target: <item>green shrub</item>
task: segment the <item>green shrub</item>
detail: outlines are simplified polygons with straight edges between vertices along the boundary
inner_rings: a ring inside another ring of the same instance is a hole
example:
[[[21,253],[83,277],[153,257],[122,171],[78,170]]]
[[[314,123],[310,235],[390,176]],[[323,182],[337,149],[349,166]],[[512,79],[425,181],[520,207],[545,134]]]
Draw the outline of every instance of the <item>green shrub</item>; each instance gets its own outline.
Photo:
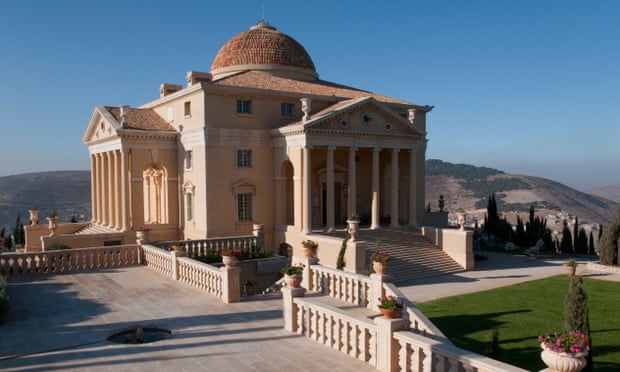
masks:
[[[45,248],[46,251],[51,251],[60,250],[71,249],[71,247],[63,243],[59,242],[54,242]]]
[[[8,284],[3,276],[0,276],[0,320],[6,311],[7,311],[9,303],[8,288]]]

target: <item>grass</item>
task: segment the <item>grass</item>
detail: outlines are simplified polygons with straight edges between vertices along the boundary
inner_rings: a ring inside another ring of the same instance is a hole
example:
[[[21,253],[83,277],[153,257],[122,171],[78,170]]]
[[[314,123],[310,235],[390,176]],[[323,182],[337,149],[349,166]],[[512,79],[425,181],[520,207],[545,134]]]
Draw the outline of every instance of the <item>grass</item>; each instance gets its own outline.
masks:
[[[545,367],[539,356],[541,351],[537,336],[562,330],[564,322],[564,298],[568,290],[569,276],[561,275],[544,279],[486,291],[417,304],[418,308],[437,325],[456,346],[506,362],[531,371],[538,371]],[[620,349],[618,345],[620,338],[620,317],[616,315],[620,304],[620,283],[584,278],[584,288],[587,294],[588,300],[594,370],[599,371],[620,371]],[[498,334],[500,348],[493,353],[492,340],[494,331]]]

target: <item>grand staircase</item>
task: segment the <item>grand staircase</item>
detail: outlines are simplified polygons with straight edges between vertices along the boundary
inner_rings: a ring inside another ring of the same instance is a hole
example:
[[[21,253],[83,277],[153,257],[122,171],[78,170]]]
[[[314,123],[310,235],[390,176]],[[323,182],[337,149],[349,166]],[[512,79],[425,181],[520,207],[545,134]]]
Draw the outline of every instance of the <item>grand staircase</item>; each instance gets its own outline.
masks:
[[[75,232],[74,231],[74,235],[79,235],[100,234],[106,234],[115,233],[119,232],[107,227],[90,223],[86,226],[83,227]]]
[[[383,227],[381,229],[373,230],[361,228],[358,241],[366,244],[366,255],[368,263],[378,244],[381,252],[388,253],[392,258],[389,263],[389,269],[388,274],[392,277],[395,284],[401,286],[410,284],[421,278],[464,271],[463,267],[458,264],[448,255],[421,235],[419,229],[404,227],[397,228]],[[343,238],[345,233],[340,232]]]

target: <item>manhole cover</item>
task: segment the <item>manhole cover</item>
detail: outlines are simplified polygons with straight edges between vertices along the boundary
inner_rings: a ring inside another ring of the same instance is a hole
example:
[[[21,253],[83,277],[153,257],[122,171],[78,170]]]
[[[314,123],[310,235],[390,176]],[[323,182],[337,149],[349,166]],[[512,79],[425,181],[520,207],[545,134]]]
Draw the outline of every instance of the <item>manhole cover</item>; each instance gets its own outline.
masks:
[[[137,326],[133,327],[130,327],[114,333],[106,339],[110,342],[125,344],[137,344],[150,343],[165,339],[172,337],[172,333],[170,330],[153,327],[144,327]]]

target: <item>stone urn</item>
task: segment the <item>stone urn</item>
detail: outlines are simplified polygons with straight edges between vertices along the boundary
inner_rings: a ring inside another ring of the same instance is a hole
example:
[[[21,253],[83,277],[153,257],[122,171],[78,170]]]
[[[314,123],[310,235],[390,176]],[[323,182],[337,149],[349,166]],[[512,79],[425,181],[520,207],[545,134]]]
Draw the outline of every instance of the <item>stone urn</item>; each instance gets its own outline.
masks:
[[[289,274],[285,275],[285,280],[287,287],[292,288],[301,288],[301,284],[303,276],[300,274],[287,275]]]
[[[359,225],[360,221],[359,218],[351,217],[353,218],[347,219],[348,228],[348,232],[350,235],[350,239],[352,242],[356,241],[359,233]]]
[[[547,349],[541,344],[542,349],[541,356],[542,360],[548,368],[547,371],[554,372],[577,372],[582,370],[587,365],[586,357],[588,352],[571,353],[561,352],[555,352]]]
[[[237,257],[233,256],[223,255],[222,257],[222,261],[225,266],[228,267],[232,267],[236,266],[237,262]]]
[[[39,218],[39,214],[37,209],[30,209],[29,212],[30,217],[31,225],[37,225],[38,223]]]
[[[147,229],[142,229],[140,230],[136,230],[136,243],[140,245],[145,243],[148,242],[149,234],[149,230]]]
[[[464,212],[457,212],[457,224],[459,225],[459,229],[460,231],[464,231],[464,228],[466,220],[466,213]]]
[[[57,216],[47,217],[48,222],[48,226],[51,232],[50,231],[50,236],[55,236],[56,234],[56,230],[58,222],[58,218]]]

